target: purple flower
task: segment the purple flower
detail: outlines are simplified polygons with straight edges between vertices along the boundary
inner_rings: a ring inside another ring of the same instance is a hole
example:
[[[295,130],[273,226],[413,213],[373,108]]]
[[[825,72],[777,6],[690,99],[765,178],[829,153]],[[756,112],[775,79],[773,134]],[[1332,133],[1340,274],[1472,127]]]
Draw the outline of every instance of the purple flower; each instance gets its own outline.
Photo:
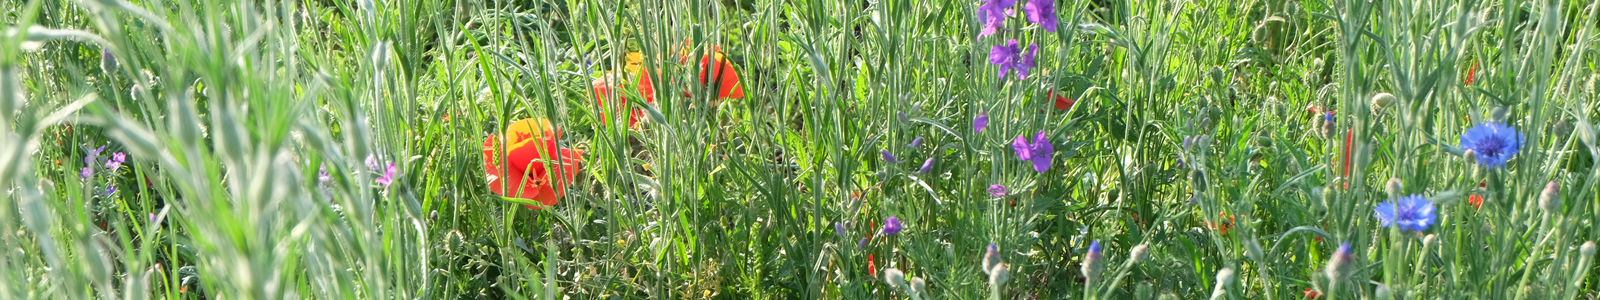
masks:
[[[106,162],[106,168],[113,171],[117,170],[122,164],[126,162],[126,154],[122,152],[118,152],[113,154],[111,159]]]
[[[1324,114],[1324,118],[1325,122],[1332,124],[1335,123],[1335,117],[1333,112],[1328,112]]]
[[[1088,249],[1088,254],[1091,255],[1100,255],[1102,254],[1101,247],[1099,241],[1092,241],[1091,244]]]
[[[836,234],[840,235],[844,235],[846,230],[842,222],[835,222],[834,227]]]
[[[1018,158],[1022,160],[1027,160],[1032,162],[1036,172],[1042,173],[1046,171],[1050,168],[1051,158],[1053,154],[1053,147],[1048,140],[1046,136],[1046,132],[1041,130],[1035,136],[1031,144],[1020,134],[1012,144]]]
[[[973,120],[973,124],[975,132],[980,133],[985,129],[988,124],[988,117],[986,112],[982,112]]]
[[[881,153],[882,158],[885,162],[894,163],[899,163],[899,162],[895,156],[888,150],[882,150]]]
[[[1014,6],[1016,0],[985,0],[977,9],[977,19],[984,26],[980,32],[979,37],[996,34],[999,30],[1004,29],[1003,24],[1006,17],[1010,12],[1008,9]]]
[[[1031,0],[1024,5],[1024,13],[1028,21],[1041,25],[1042,28],[1049,32],[1055,32],[1057,25],[1057,18],[1055,13],[1054,0]]]
[[[1519,152],[1524,139],[1523,135],[1514,129],[1498,123],[1483,123],[1469,129],[1460,136],[1460,147],[1471,150],[1478,162],[1488,168],[1494,169],[1505,166],[1506,162]]]
[[[1007,72],[1013,69],[1017,71],[1019,81],[1026,78],[1030,69],[1036,66],[1034,59],[1036,55],[1037,46],[1033,44],[1029,45],[1027,53],[1024,55],[1017,40],[1011,39],[1004,45],[997,45],[992,47],[989,57],[989,63],[999,66],[999,70],[997,76],[1004,78]]]
[[[369,154],[366,158],[364,162],[369,168],[375,172],[381,171],[380,167],[381,167],[380,163],[374,155]]]
[[[912,148],[919,147],[924,141],[925,140],[921,137],[915,137],[907,146]]]
[[[863,238],[858,241],[857,248],[862,248],[866,246],[868,244],[869,240],[868,238]]]
[[[1416,194],[1398,199],[1393,202],[1379,203],[1375,208],[1376,217],[1380,220],[1380,225],[1386,227],[1399,226],[1401,230],[1420,232],[1426,230],[1436,219],[1433,204],[1423,197]]]
[[[1003,185],[995,184],[990,186],[987,190],[990,196],[999,197],[1005,196],[1009,192]]]
[[[394,176],[397,171],[397,168],[394,163],[391,162],[387,164],[387,168],[383,176],[376,178],[375,182],[384,186],[385,187],[389,186],[395,178]]]
[[[890,217],[886,219],[882,229],[883,234],[890,235],[895,235],[903,229],[903,225],[897,217]]]
[[[95,150],[91,150],[87,151],[87,155],[85,156],[84,161],[86,165],[95,165],[101,152],[104,150],[105,146],[101,146]]]
[[[156,216],[154,213],[150,213],[148,214],[148,218],[151,222],[155,222],[156,220]]]
[[[929,157],[916,173],[920,174],[929,172],[934,162],[934,158]]]
[[[117,190],[115,186],[107,186],[103,195],[109,196]]]
[[[80,178],[82,179],[86,179],[92,176],[93,176],[94,172],[92,168],[93,167],[84,167],[80,173]]]
[[[326,168],[325,164],[319,165],[318,178],[320,182],[325,184],[331,180],[331,175]]]

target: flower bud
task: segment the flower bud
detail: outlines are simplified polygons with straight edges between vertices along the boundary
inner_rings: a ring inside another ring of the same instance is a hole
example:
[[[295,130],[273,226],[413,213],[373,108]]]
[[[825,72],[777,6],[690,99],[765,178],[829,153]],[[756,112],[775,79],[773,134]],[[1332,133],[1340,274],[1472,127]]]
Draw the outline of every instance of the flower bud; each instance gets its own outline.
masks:
[[[906,281],[903,272],[895,268],[886,268],[883,272],[885,281],[890,287],[900,289],[906,287]]]
[[[991,285],[1000,285],[1006,282],[1009,278],[1009,264],[1001,263],[996,265],[990,270],[989,279]]]
[[[1135,264],[1140,263],[1148,259],[1148,248],[1146,244],[1142,244],[1134,246],[1130,253],[1130,261]]]
[[[1580,248],[1580,253],[1585,257],[1590,257],[1594,255],[1596,251],[1596,244],[1592,241],[1586,241]]]
[[[101,65],[102,69],[108,76],[112,75],[116,72],[119,65],[113,53],[107,48],[102,47]]]
[[[1084,276],[1092,282],[1098,279],[1099,275],[1103,268],[1103,256],[1100,245],[1098,241],[1093,241],[1090,246],[1082,264],[1081,270]]]
[[[1374,291],[1374,295],[1376,299],[1391,299],[1392,293],[1390,289],[1386,285],[1378,282]]]
[[[1401,180],[1397,178],[1392,178],[1387,181],[1386,190],[1391,200],[1400,198],[1403,191],[1403,186]]]
[[[1538,204],[1540,209],[1544,210],[1545,212],[1554,214],[1559,212],[1562,207],[1561,198],[1559,191],[1560,184],[1556,181],[1550,181],[1542,192],[1540,196]]]
[[[926,294],[926,284],[924,279],[920,277],[913,277],[910,281],[910,288],[911,294],[915,295],[919,297]]]
[[[1380,112],[1393,105],[1397,101],[1395,96],[1389,93],[1378,93],[1372,97],[1370,104],[1374,112]]]
[[[1467,149],[1463,154],[1463,158],[1467,161],[1468,164],[1474,164],[1474,166],[1477,162],[1475,154],[1475,151],[1471,149]]]
[[[1324,270],[1326,276],[1332,281],[1337,281],[1342,279],[1345,274],[1344,270],[1351,266],[1354,259],[1350,252],[1350,246],[1347,242],[1341,244],[1335,253],[1329,259]]]
[[[1427,234],[1423,239],[1423,247],[1425,250],[1437,245],[1438,241],[1438,238],[1436,234]]]
[[[993,268],[1002,263],[1001,258],[996,245],[991,243],[987,248],[983,263],[983,270],[986,274],[991,273]]]

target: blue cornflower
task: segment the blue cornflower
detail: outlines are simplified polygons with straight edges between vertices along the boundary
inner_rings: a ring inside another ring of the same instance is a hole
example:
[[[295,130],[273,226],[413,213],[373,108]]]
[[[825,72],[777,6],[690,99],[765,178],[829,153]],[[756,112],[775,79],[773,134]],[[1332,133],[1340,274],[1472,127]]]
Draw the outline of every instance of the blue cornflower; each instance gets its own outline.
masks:
[[[979,34],[980,37],[994,34],[1004,28],[1003,23],[1006,17],[1011,14],[1010,8],[1015,5],[1016,0],[985,0],[977,9],[977,19],[984,26]]]
[[[1041,25],[1042,28],[1049,32],[1055,32],[1057,25],[1057,18],[1055,13],[1054,0],[1031,0],[1024,5],[1024,13],[1028,21]]]
[[[916,173],[920,174],[922,173],[926,173],[930,171],[932,167],[934,162],[934,158],[929,157]]]
[[[1375,208],[1376,216],[1380,221],[1382,227],[1399,226],[1402,231],[1413,231],[1420,232],[1425,230],[1437,220],[1433,204],[1422,196],[1413,194],[1407,197],[1403,197],[1392,202],[1379,203]]]
[[[973,125],[975,132],[980,133],[985,129],[989,122],[988,117],[986,112],[981,112],[978,116],[973,119]]]
[[[1053,147],[1046,136],[1046,132],[1041,130],[1035,136],[1031,144],[1020,134],[1013,143],[1013,148],[1018,158],[1022,160],[1032,161],[1035,171],[1041,173],[1045,172],[1050,168],[1051,158],[1053,154]]]
[[[897,217],[890,217],[886,219],[882,229],[883,234],[890,235],[895,235],[903,229],[903,225]]]
[[[990,186],[987,190],[990,196],[999,197],[1004,196],[1009,192],[1003,185],[995,184]]]
[[[1037,45],[1030,44],[1026,53],[1022,51],[1017,40],[1011,39],[1004,45],[996,45],[991,48],[991,52],[988,59],[990,63],[999,66],[999,70],[997,76],[1004,78],[1007,72],[1014,69],[1017,71],[1017,78],[1021,80],[1026,78],[1030,69],[1036,66],[1034,59],[1037,51]]]
[[[1477,162],[1490,169],[1503,167],[1509,159],[1520,151],[1524,138],[1522,134],[1514,129],[1498,123],[1483,123],[1468,129],[1460,137],[1460,147],[1473,151]]]
[[[881,153],[882,158],[885,162],[892,163],[899,163],[899,162],[895,156],[888,150],[882,150]]]

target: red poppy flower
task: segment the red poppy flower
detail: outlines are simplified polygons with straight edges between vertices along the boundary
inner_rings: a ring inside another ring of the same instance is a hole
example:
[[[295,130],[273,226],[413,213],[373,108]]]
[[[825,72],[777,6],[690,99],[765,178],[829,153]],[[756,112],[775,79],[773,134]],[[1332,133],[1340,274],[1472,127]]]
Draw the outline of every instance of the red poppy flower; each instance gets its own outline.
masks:
[[[1474,76],[1477,71],[1478,67],[1478,62],[1474,61],[1473,65],[1468,70],[1465,77],[1464,86],[1471,85],[1474,81]]]
[[[716,79],[716,84],[719,99],[738,99],[743,98],[744,94],[737,70],[734,65],[725,58],[720,50],[720,46],[712,45],[700,61],[699,70],[699,80],[702,85],[709,85],[707,75],[709,70],[711,78]],[[690,41],[686,40],[680,54],[680,63],[687,64],[691,48]]]
[[[1475,194],[1471,194],[1468,198],[1469,204],[1473,205],[1475,209],[1481,208],[1481,206],[1485,199],[1482,195]],[[1486,182],[1481,182],[1479,187],[1486,187]]]
[[[1226,235],[1229,229],[1233,227],[1234,220],[1234,216],[1229,216],[1223,213],[1219,213],[1219,217],[1225,217],[1229,220],[1221,222],[1205,222],[1205,225],[1209,228],[1219,231],[1221,235]]]
[[[1321,294],[1310,288],[1308,288],[1303,291],[1304,296],[1308,299],[1316,299],[1320,298]]]
[[[867,259],[868,265],[868,270],[869,276],[876,277],[876,270],[877,268],[875,264],[873,254],[869,254]]]
[[[1075,101],[1069,98],[1064,95],[1055,95],[1053,89],[1047,93],[1047,99],[1054,98],[1054,107],[1059,110],[1069,110],[1075,103]]]
[[[554,206],[564,194],[564,190],[573,180],[581,163],[582,150],[573,149],[558,149],[555,145],[560,133],[545,119],[524,119],[511,124],[504,134],[504,142],[500,136],[491,135],[485,140],[483,149],[485,168],[491,192],[504,197],[534,200],[548,206]],[[546,168],[546,162],[559,162],[560,169]],[[506,144],[504,155],[498,155],[501,141]],[[532,209],[541,209],[531,205],[524,205]],[[555,181],[551,179],[552,175],[558,175]]]
[[[628,99],[619,93],[614,96],[611,92],[615,90],[618,86],[615,79],[612,74],[606,74],[599,78],[593,80],[592,85],[593,92],[595,93],[598,107],[602,108],[600,113],[602,123],[606,124],[610,124],[609,118],[607,112],[615,112],[620,110]],[[645,97],[646,103],[654,103],[653,89],[649,87],[649,83],[648,73],[641,72],[640,79],[640,88],[641,92]],[[634,109],[630,114],[629,121],[629,127],[634,127],[642,115],[642,111],[638,109]],[[607,105],[610,102],[611,106]]]

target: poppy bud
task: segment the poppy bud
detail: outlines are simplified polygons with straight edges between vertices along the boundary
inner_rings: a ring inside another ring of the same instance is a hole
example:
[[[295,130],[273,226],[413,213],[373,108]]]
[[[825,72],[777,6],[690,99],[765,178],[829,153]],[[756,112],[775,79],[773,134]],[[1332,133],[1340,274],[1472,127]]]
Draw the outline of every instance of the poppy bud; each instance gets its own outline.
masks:
[[[102,50],[101,63],[102,70],[109,76],[115,73],[119,65],[114,55],[109,48],[104,48],[103,46]]]
[[[1374,295],[1376,299],[1390,299],[1392,295],[1391,291],[1386,285],[1381,283],[1377,283],[1374,291]]]
[[[1397,178],[1392,178],[1387,181],[1386,190],[1391,200],[1392,199],[1398,199],[1401,195],[1403,186],[1401,180]]]
[[[1140,263],[1144,261],[1148,258],[1148,247],[1144,244],[1134,246],[1130,252],[1130,262],[1135,264]]]
[[[989,281],[991,285],[997,286],[1002,284],[1006,282],[1009,278],[1009,272],[1010,266],[1004,263],[1000,263],[995,266],[991,271],[989,275]]]
[[[986,251],[984,258],[983,265],[983,270],[986,274],[988,273],[992,273],[992,269],[1002,263],[1000,255],[998,252],[998,247],[994,244],[990,244]]]
[[[1381,112],[1387,108],[1395,104],[1397,98],[1393,95],[1389,93],[1378,93],[1371,98],[1370,104],[1374,112]]]
[[[1596,251],[1596,244],[1592,241],[1586,241],[1580,248],[1580,253],[1585,257],[1590,257],[1594,255]]]
[[[1462,155],[1465,160],[1466,160],[1468,164],[1475,164],[1477,163],[1475,153],[1475,151],[1471,149],[1467,149]]]
[[[909,287],[911,294],[920,298],[921,296],[926,294],[926,284],[924,279],[920,277],[913,277],[910,281],[910,287]]]
[[[1542,192],[1538,201],[1539,208],[1548,213],[1558,213],[1562,206],[1559,190],[1559,184],[1555,181],[1550,181]]]
[[[1427,234],[1423,239],[1423,249],[1429,249],[1434,246],[1438,244],[1438,238],[1436,234]]]

